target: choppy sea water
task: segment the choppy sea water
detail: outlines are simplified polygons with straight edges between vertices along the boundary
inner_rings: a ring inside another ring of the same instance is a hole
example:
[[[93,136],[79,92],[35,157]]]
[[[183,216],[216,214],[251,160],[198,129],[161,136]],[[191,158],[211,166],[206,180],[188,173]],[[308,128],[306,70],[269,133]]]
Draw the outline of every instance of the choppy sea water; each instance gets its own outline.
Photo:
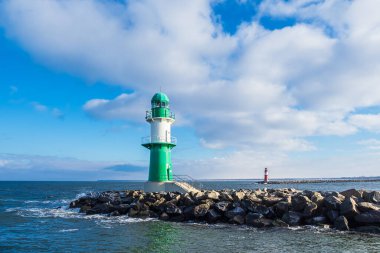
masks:
[[[339,232],[328,229],[322,229],[314,227],[257,229],[250,227],[225,224],[208,225],[204,224],[163,222],[153,219],[144,219],[129,218],[125,216],[115,217],[109,217],[100,215],[86,216],[78,213],[78,210],[68,209],[69,202],[85,193],[109,190],[142,189],[143,182],[0,182],[0,252],[153,252],[380,252],[380,236],[347,232]],[[330,191],[340,191],[352,188],[375,190],[380,190],[380,182],[362,183],[334,183],[283,185],[258,185],[250,181],[209,181],[203,183],[203,187],[209,189],[272,188],[289,188]]]

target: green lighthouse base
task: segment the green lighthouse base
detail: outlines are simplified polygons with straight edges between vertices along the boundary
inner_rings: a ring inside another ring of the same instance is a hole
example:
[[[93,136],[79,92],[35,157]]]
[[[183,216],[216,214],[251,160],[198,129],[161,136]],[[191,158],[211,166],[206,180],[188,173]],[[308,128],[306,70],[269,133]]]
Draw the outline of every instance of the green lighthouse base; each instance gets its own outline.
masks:
[[[182,193],[195,192],[199,191],[198,189],[185,182],[170,181],[164,182],[156,182],[148,181],[144,183],[144,191],[147,192],[178,192]]]

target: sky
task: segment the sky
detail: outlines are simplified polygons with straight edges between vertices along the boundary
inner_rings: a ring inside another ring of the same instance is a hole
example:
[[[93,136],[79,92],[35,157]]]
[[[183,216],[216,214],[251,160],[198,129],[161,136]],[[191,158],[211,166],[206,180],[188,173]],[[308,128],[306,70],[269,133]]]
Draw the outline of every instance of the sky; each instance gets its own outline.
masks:
[[[228,179],[261,178],[266,166],[271,178],[373,176],[380,176],[380,17],[378,13],[380,2],[376,0],[260,0],[180,0],[176,1],[160,0],[49,0],[0,0],[0,180],[147,180],[150,151],[141,146],[141,138],[150,134],[150,126],[145,120],[145,111],[150,109],[150,98],[161,89],[169,96],[171,109],[177,116],[171,132],[179,140],[172,152],[174,174],[186,174],[198,179]]]

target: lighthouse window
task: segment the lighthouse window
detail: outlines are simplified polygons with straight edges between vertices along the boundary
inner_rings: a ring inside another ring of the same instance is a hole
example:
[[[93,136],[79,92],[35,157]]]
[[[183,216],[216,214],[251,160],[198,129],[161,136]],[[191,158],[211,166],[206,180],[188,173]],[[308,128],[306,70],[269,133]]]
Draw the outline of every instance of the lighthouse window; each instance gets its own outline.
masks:
[[[165,107],[165,102],[162,102],[161,105],[163,107]]]

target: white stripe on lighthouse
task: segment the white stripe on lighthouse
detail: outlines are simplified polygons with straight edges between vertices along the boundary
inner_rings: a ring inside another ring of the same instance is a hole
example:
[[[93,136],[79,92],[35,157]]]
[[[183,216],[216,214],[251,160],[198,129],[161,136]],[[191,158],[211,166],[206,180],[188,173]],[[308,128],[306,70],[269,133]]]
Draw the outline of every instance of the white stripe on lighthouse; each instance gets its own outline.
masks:
[[[171,128],[172,120],[167,119],[163,118],[158,118],[151,122],[151,141],[154,142],[169,142],[170,144],[171,136]]]

